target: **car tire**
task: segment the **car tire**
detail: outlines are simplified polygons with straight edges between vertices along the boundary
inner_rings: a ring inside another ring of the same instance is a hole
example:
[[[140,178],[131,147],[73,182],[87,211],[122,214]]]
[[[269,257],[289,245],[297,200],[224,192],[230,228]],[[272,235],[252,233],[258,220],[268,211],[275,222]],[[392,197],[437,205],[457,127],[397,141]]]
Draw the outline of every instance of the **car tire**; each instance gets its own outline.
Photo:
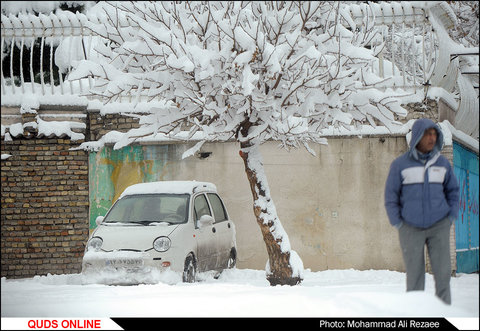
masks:
[[[227,262],[227,269],[232,269],[236,267],[236,252],[235,248],[232,248],[230,254],[230,256]]]
[[[185,260],[185,262],[182,280],[187,283],[194,283],[196,278],[196,265],[195,260],[192,254],[189,254]]]

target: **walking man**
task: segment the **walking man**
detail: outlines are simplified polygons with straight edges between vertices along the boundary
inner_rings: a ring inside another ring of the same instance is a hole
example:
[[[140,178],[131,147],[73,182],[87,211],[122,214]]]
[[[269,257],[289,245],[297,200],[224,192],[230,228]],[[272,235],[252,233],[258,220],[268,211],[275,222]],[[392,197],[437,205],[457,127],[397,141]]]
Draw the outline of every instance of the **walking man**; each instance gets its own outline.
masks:
[[[428,119],[419,119],[413,124],[409,150],[392,162],[386,183],[385,194],[385,206],[390,223],[399,230],[399,238],[406,270],[407,282],[407,291],[425,290],[425,270],[424,251],[425,243],[427,247],[435,282],[436,295],[447,304],[451,304],[450,282],[451,270],[449,237],[451,225],[457,216],[459,207],[459,187],[450,162],[439,153],[443,146],[443,135],[439,127],[432,121]]]

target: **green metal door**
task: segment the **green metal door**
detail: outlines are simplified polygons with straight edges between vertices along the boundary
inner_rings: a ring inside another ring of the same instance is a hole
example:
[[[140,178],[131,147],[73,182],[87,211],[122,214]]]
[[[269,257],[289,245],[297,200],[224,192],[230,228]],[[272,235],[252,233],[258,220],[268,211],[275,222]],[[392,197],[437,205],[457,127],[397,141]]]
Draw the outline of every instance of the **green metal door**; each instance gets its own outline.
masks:
[[[457,272],[462,273],[470,273],[479,271],[479,160],[478,155],[458,144],[454,142],[453,150],[454,158],[454,171],[460,186],[460,208],[458,217],[455,224],[457,268]]]

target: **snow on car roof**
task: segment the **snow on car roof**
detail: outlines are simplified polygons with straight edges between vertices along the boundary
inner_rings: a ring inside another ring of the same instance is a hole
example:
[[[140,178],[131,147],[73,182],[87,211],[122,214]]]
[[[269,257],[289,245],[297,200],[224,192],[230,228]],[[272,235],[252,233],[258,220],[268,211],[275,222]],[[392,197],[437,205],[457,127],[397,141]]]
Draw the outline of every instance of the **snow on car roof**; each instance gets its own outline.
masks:
[[[121,195],[121,197],[128,195],[145,194],[172,193],[170,194],[183,194],[187,193],[189,194],[194,193],[196,188],[198,188],[204,191],[212,191],[216,192],[217,190],[215,185],[211,183],[207,182],[187,181],[158,181],[154,182],[135,184],[130,186],[125,189]]]

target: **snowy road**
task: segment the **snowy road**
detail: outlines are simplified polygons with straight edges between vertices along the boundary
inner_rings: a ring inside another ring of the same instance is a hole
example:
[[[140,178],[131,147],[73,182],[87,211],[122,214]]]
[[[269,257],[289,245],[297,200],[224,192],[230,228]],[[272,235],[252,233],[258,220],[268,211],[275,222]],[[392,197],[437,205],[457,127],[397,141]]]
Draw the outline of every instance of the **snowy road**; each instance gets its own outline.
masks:
[[[479,317],[479,276],[462,274],[452,279],[452,306],[445,305],[434,296],[433,277],[427,274],[427,288],[425,292],[404,293],[405,273],[389,271],[379,271],[333,270],[318,272],[305,271],[305,281],[299,286],[283,286],[271,287],[265,279],[264,271],[245,269],[226,270],[218,279],[214,279],[212,274],[203,274],[200,282],[192,284],[181,283],[179,274],[166,274],[161,283],[150,285],[124,286],[108,286],[96,284],[85,284],[85,280],[80,274],[38,276],[29,279],[13,280],[1,278],[1,317],[205,317],[352,317],[379,316],[398,317],[404,316],[415,317],[421,316],[436,317]]]

